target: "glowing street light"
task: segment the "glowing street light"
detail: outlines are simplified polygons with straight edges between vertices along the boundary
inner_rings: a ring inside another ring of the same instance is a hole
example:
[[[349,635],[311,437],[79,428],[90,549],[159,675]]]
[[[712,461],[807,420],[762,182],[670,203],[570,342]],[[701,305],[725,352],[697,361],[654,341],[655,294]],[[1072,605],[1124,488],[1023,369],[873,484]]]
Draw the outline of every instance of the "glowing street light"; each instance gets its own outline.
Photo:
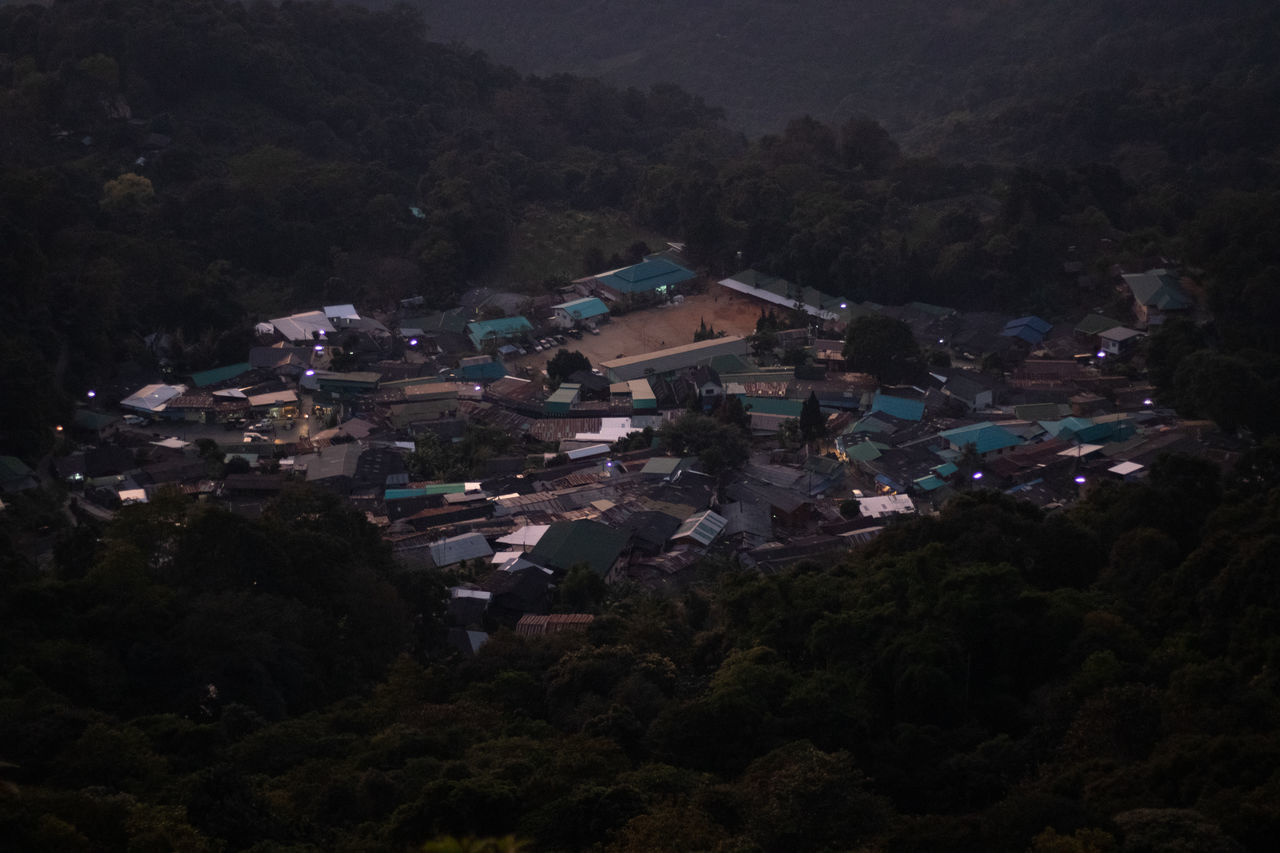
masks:
[[[1096,357],[1100,359],[1104,359],[1107,354],[1104,350],[1100,350],[1096,353]]]
[[[1148,406],[1149,407],[1153,405],[1154,400],[1150,398],[1146,398],[1142,401],[1144,406]]]
[[[88,398],[92,398],[96,397],[96,391],[94,390],[90,390],[86,393]]]
[[[478,392],[482,391],[482,387],[479,383],[474,386],[474,391]]]
[[[977,471],[972,475],[972,479],[977,480],[982,479],[984,475],[982,471]]]
[[[314,376],[317,372],[313,369],[309,369],[305,371],[305,375],[308,376]]]
[[[1077,475],[1073,480],[1078,484],[1083,485],[1086,481],[1086,477],[1083,475]]]
[[[408,341],[410,347],[417,347],[419,342],[417,338],[412,338]]]
[[[313,349],[317,352],[323,352],[324,350],[324,346],[322,345],[317,344]]]

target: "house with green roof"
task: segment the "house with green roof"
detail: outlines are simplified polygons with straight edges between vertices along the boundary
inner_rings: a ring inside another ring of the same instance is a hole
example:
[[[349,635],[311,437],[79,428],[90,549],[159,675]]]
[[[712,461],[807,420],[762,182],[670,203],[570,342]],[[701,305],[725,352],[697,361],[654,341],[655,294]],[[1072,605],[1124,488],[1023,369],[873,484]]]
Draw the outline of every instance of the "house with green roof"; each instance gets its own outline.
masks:
[[[1000,455],[1012,448],[1022,444],[1022,439],[997,424],[988,422],[942,431],[938,435],[945,443],[945,449],[958,453],[963,453],[967,447],[972,446],[977,455],[983,458]]]
[[[1141,326],[1160,325],[1170,315],[1185,314],[1193,308],[1193,301],[1183,290],[1176,276],[1165,269],[1156,269],[1138,274],[1125,274],[1123,278],[1133,297],[1135,314]]]
[[[498,344],[533,332],[533,325],[524,316],[516,316],[490,320],[474,321],[466,324],[466,335],[477,350],[483,349],[486,343]]]
[[[191,374],[192,383],[194,387],[201,388],[229,381],[246,373],[252,368],[250,362],[244,362],[199,372]]]
[[[579,563],[587,565],[591,570],[602,576],[607,575],[620,555],[626,543],[626,534],[600,522],[590,520],[559,521],[550,525],[528,556],[535,563],[564,572]]]
[[[624,296],[650,295],[664,298],[673,293],[676,287],[696,278],[696,273],[665,258],[649,257],[638,264],[593,276],[594,283],[606,297],[615,301]]]

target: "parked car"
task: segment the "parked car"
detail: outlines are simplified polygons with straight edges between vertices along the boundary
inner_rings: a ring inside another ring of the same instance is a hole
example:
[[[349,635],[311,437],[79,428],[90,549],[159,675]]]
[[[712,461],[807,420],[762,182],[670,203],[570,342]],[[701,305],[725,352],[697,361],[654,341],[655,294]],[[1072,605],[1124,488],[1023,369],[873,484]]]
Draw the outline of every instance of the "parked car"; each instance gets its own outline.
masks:
[[[588,331],[593,335],[599,335],[600,333],[598,329],[594,327],[588,327]]]
[[[123,416],[124,422],[129,425],[138,426],[147,423],[147,420],[143,417],[131,414],[127,414]]]

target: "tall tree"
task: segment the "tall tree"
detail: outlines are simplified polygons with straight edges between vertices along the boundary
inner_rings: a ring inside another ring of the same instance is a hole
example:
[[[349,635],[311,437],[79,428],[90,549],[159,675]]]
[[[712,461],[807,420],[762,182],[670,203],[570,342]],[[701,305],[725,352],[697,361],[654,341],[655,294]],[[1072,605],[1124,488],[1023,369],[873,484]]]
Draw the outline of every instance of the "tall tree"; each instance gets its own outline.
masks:
[[[853,369],[873,375],[881,384],[890,384],[914,378],[921,366],[920,350],[908,326],[904,323],[891,317],[874,315],[858,317],[851,323],[846,337],[843,354]]]
[[[811,391],[802,408],[799,420],[801,436],[804,441],[809,442],[822,438],[826,435],[826,417],[822,414],[816,392]]]

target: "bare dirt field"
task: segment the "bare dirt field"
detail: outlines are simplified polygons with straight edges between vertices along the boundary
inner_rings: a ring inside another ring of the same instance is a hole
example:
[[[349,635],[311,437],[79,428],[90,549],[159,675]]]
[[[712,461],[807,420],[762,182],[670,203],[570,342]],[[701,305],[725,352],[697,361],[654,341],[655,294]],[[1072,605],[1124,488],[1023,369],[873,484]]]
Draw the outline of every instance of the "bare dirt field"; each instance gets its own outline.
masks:
[[[695,332],[703,321],[718,332],[745,336],[753,333],[761,310],[760,303],[713,284],[708,293],[687,297],[682,304],[633,311],[602,325],[598,336],[587,334],[580,340],[568,340],[565,349],[581,351],[596,367],[603,361],[691,343]],[[507,361],[508,368],[530,367],[536,371],[544,368],[547,359],[551,353],[536,353]]]

